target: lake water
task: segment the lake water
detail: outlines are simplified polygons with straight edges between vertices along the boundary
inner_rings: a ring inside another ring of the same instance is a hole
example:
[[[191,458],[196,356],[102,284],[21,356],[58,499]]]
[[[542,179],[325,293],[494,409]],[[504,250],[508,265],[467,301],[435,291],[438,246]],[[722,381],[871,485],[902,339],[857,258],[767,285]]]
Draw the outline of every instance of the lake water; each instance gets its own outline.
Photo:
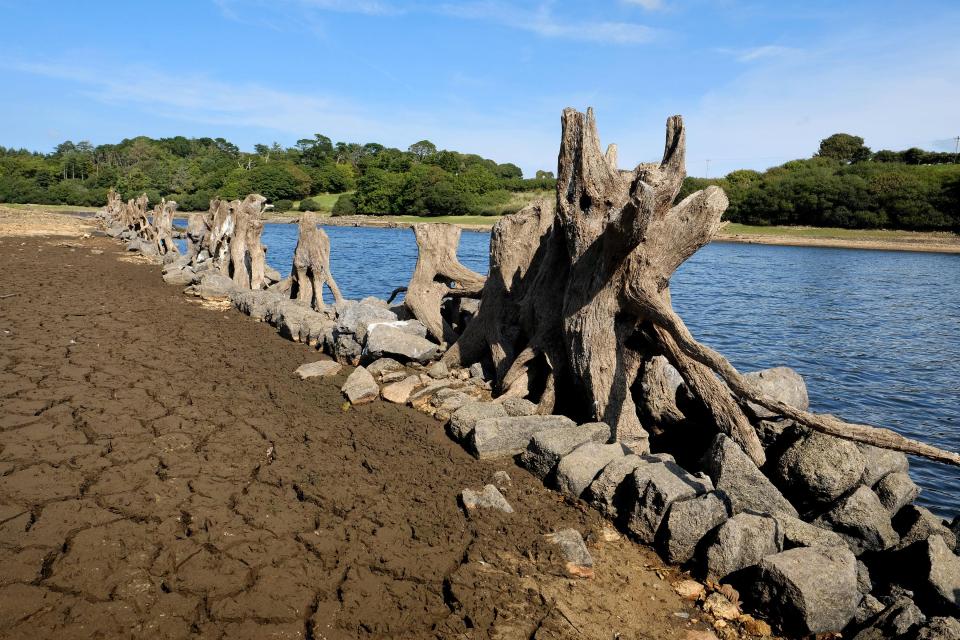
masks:
[[[716,243],[702,249],[678,270],[671,284],[674,306],[698,339],[725,354],[741,372],[787,364],[800,372],[807,382],[813,411],[832,413],[851,421],[886,426],[908,436],[954,451],[960,450],[960,256],[954,255]],[[331,269],[345,297],[386,296],[396,287],[408,284],[417,256],[413,232],[408,229],[325,227],[331,239]],[[915,458],[911,462],[913,477],[922,488],[920,502],[944,516],[960,512],[960,469]],[[296,224],[267,224],[263,234],[268,263],[285,275],[289,272],[298,229]],[[489,233],[463,232],[459,254],[464,264],[484,274],[487,270]]]

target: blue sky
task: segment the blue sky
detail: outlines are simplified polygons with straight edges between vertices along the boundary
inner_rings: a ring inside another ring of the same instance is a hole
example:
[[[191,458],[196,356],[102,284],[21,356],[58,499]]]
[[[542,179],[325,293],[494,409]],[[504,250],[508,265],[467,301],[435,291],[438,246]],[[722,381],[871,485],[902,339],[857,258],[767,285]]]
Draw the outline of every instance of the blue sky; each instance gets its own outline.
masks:
[[[291,144],[318,131],[338,141],[374,141],[403,148],[424,137],[449,148],[519,164],[526,172],[555,168],[561,110],[594,106],[603,142],[618,142],[623,166],[660,157],[665,117],[680,112],[688,123],[688,173],[716,176],[737,168],[763,168],[814,153],[820,139],[838,130],[861,135],[871,147],[945,149],[960,127],[960,2],[799,2],[735,0],[600,0],[589,2],[346,0],[169,0],[162,2],[0,0],[0,145],[48,151],[65,139],[105,143],[139,135],[224,137],[249,150],[258,142]]]

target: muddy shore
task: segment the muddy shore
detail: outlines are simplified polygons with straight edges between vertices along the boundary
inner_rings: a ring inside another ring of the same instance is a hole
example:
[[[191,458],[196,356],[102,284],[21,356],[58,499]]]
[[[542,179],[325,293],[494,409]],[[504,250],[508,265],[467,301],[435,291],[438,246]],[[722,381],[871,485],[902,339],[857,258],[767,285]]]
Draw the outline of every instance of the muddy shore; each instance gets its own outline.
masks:
[[[566,502],[509,462],[476,461],[446,437],[440,424],[408,408],[381,403],[347,407],[338,389],[347,372],[331,380],[299,381],[291,371],[319,355],[232,310],[213,312],[162,283],[158,268],[128,256],[106,238],[76,238],[79,227],[63,222],[62,236],[0,236],[0,515],[0,638],[183,637],[224,638],[694,638],[703,625],[669,586],[677,576],[650,551],[623,540],[605,542],[601,517],[579,504]],[[558,552],[542,535],[567,527],[578,528],[590,542],[597,574],[593,580],[569,580]],[[513,484],[504,492],[517,512],[466,517],[456,498],[462,488],[481,488],[500,469],[508,472]]]

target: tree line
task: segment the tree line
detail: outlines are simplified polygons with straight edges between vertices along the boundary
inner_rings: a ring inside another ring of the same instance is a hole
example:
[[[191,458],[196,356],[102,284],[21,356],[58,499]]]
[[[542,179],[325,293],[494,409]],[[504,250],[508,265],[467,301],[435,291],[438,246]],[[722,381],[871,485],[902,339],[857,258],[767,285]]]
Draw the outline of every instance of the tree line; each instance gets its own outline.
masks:
[[[317,203],[309,198],[319,194],[345,194],[337,200],[336,212],[449,214],[502,212],[513,192],[553,189],[553,174],[539,171],[536,177],[525,180],[520,167],[450,150],[439,150],[428,139],[413,144],[405,151],[375,143],[333,143],[329,137],[319,134],[298,141],[293,147],[259,144],[249,153],[222,138],[151,138],[142,136],[96,147],[88,142],[63,142],[48,154],[0,146],[0,202],[103,206],[108,189],[114,186],[125,200],[145,192],[152,202],[164,197],[178,201],[181,210],[205,210],[211,197],[238,199],[251,192],[261,193],[278,210],[290,209],[297,200],[305,208]]]
[[[725,189],[730,201],[724,220],[753,225],[798,225],[828,227],[960,231],[960,165],[955,154],[930,152],[917,149],[871,152],[861,137],[840,133],[822,140],[818,151],[813,158],[795,160],[765,171],[737,170],[719,179],[687,178],[679,198],[713,183]]]

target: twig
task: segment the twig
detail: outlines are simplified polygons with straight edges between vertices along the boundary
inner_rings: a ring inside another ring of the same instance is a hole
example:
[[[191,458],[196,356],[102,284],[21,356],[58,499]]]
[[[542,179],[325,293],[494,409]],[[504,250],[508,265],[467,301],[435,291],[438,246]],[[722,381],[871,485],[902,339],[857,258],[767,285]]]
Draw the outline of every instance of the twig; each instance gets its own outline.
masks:
[[[15,296],[20,295],[19,291],[14,293],[12,293],[1,295],[0,294],[0,299],[3,299]]]

